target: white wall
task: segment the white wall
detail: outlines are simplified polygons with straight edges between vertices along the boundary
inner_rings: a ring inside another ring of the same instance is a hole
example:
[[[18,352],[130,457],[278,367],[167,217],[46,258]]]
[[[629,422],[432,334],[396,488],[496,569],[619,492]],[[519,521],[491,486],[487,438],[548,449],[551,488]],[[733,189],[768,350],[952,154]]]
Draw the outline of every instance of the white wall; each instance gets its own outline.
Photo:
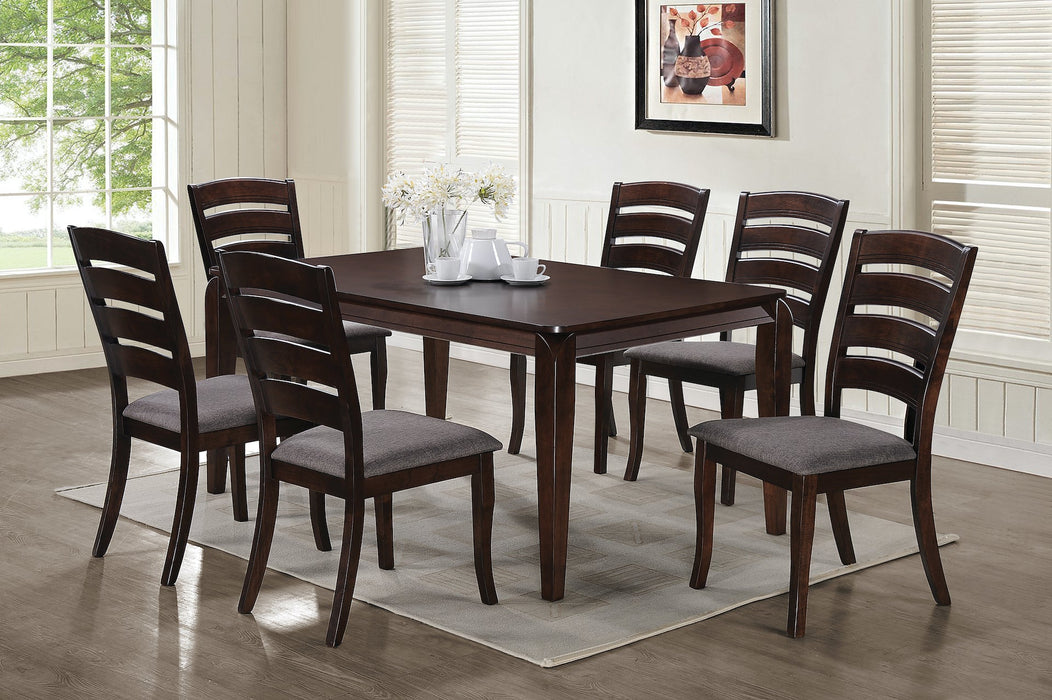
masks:
[[[288,176],[296,180],[307,255],[314,256],[381,248],[383,236],[383,212],[379,200],[382,147],[381,102],[379,98],[381,29],[379,3],[335,2],[328,0],[296,0],[288,4]]]

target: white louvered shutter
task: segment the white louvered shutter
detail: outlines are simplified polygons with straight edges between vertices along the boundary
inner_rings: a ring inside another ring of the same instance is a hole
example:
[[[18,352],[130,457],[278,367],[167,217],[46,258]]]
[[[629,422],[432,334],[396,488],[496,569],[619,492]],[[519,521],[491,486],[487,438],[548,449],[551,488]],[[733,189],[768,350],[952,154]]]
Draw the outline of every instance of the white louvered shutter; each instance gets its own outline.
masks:
[[[470,171],[496,162],[517,178],[519,169],[520,61],[520,0],[385,0],[385,174],[399,169],[413,175],[422,173],[426,165],[449,161]],[[497,223],[491,207],[477,204],[469,209],[468,228],[495,227],[503,238],[520,239],[519,210],[519,195],[503,220]],[[389,215],[388,247],[421,246],[421,226],[417,221],[399,224]]]
[[[1052,0],[930,0],[930,110],[927,133],[930,157],[925,179],[925,192],[933,230],[979,246],[979,255],[961,323],[958,347],[1007,355],[1052,358],[1052,100]]]

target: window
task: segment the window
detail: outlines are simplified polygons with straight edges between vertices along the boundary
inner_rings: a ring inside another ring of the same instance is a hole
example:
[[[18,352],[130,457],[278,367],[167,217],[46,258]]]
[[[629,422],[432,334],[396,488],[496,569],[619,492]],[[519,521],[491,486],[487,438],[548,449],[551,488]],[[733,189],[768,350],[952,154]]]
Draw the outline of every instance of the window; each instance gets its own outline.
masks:
[[[174,40],[169,37],[167,14],[176,0],[4,0],[0,5],[0,270],[34,270],[72,266],[73,260],[66,225],[101,226],[144,237],[166,240],[176,203],[169,144],[174,142],[174,106],[167,90],[174,76]]]
[[[471,171],[492,162],[501,165],[519,180],[520,116],[520,0],[385,0],[384,89],[385,111],[385,170],[420,174],[429,163],[450,162]],[[478,204],[469,209],[468,227],[497,227],[499,235],[512,239],[520,239],[520,204],[522,200],[521,185],[508,215],[496,223],[491,208]],[[400,223],[388,217],[388,247],[406,247],[422,245],[421,225],[413,222]]]
[[[1046,0],[928,0],[930,70],[924,72],[930,100],[925,131],[928,159],[924,180],[924,202],[929,208],[933,230],[979,246],[979,255],[958,335],[958,348],[1016,358],[1052,358],[1052,4]]]

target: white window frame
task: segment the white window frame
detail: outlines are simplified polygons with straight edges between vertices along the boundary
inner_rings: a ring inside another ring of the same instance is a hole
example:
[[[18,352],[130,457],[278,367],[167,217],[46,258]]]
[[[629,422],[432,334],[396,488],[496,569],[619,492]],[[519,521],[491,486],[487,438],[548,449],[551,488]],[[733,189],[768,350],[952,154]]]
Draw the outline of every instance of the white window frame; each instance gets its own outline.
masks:
[[[921,48],[918,64],[919,70],[921,122],[921,185],[918,205],[921,218],[921,227],[939,231],[940,227],[934,216],[937,209],[945,210],[954,205],[978,206],[994,215],[1000,210],[1007,214],[1014,211],[1048,221],[1052,231],[1052,181],[1041,183],[1018,183],[986,181],[979,177],[937,178],[933,176],[933,69],[932,6],[940,0],[923,0],[919,7],[920,30],[918,34]],[[1042,371],[1052,370],[1052,338],[1029,337],[1010,333],[968,327],[966,302],[966,312],[955,342],[955,356]],[[984,255],[994,255],[995,250],[979,241],[979,258],[977,272],[982,268]],[[985,7],[995,12],[998,2],[985,2]],[[955,232],[947,228],[944,233],[954,237]],[[979,83],[977,89],[990,86]],[[982,56],[974,56],[974,60],[981,61]],[[1052,34],[1046,40],[1052,43]]]
[[[151,113],[143,115],[113,115],[110,110],[109,79],[111,68],[109,48],[126,46],[111,41],[110,10],[120,0],[105,0],[105,36],[102,43],[71,45],[103,49],[106,53],[104,70],[107,82],[104,114],[72,117],[55,114],[52,99],[54,72],[53,52],[56,46],[72,46],[54,41],[54,0],[47,0],[48,23],[46,44],[29,44],[47,49],[48,108],[46,116],[20,119],[26,121],[46,121],[47,189],[40,191],[8,190],[0,191],[0,197],[44,196],[48,199],[46,223],[46,263],[45,267],[0,269],[0,279],[68,273],[74,267],[72,263],[54,264],[54,237],[65,230],[65,225],[79,223],[56,221],[54,198],[58,195],[92,195],[103,193],[106,197],[104,227],[113,228],[112,193],[120,191],[152,191],[152,238],[163,241],[170,261],[178,262],[180,255],[178,228],[178,190],[181,183],[179,125],[179,81],[183,73],[183,58],[177,50],[185,7],[181,0],[151,0],[151,34],[152,74]],[[105,146],[106,172],[105,187],[58,191],[54,183],[53,133],[55,122],[102,120],[106,126]],[[112,187],[112,125],[114,121],[130,119],[152,121],[151,183],[149,187],[117,188]],[[2,117],[7,122],[18,118]]]

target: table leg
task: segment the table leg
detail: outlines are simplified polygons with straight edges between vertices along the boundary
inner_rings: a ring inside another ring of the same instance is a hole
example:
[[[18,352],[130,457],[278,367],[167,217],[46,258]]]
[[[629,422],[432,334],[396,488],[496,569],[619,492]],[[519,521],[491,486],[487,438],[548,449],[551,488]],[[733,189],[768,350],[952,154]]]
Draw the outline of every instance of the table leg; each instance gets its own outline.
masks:
[[[779,300],[770,311],[774,322],[757,327],[756,357],[756,374],[759,416],[788,415],[791,381],[792,314],[784,300]],[[763,486],[766,526],[768,534],[781,535],[786,533],[787,491],[765,482]]]
[[[543,599],[550,601],[560,600],[564,595],[566,567],[575,403],[576,339],[573,335],[538,335],[535,344],[536,371],[535,380],[535,418],[538,490],[538,525],[540,544],[541,578],[541,594]]]
[[[425,405],[425,411],[427,416],[446,419],[446,410],[450,341],[424,337],[423,342]]]

